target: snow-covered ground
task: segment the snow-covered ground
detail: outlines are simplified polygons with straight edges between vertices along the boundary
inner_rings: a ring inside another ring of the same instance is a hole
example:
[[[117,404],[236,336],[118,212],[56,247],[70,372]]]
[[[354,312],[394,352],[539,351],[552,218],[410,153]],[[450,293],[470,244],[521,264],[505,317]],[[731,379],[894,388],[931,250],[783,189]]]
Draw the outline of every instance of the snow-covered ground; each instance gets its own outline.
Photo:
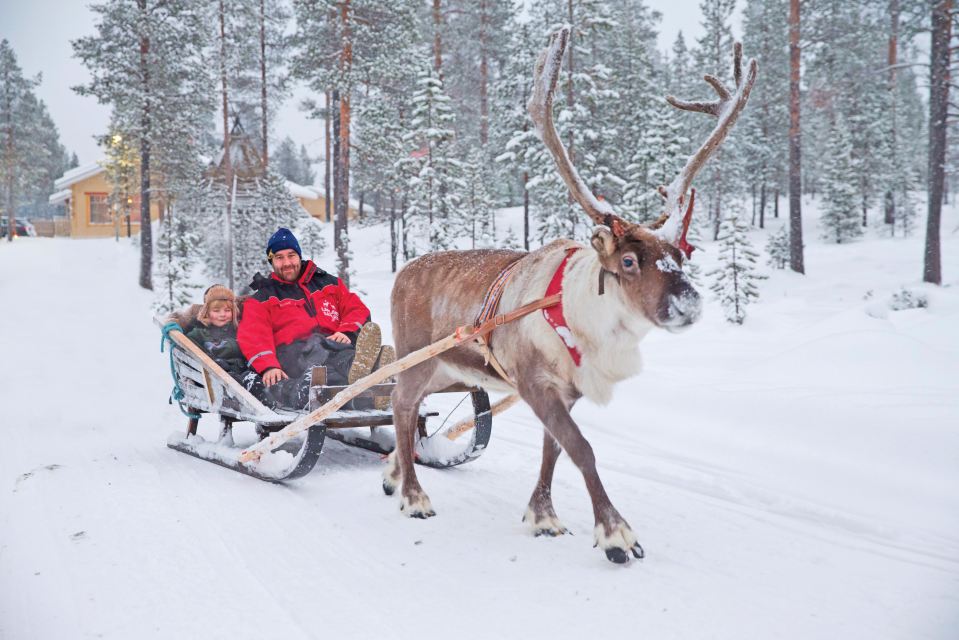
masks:
[[[171,451],[166,436],[185,423],[177,408],[168,405],[169,371],[149,309],[150,294],[136,287],[137,250],[127,241],[28,238],[0,244],[0,332],[4,366],[0,367],[0,639],[9,640],[68,638],[549,638],[623,637],[675,639],[732,638],[953,639],[959,634],[959,243],[957,211],[949,210],[943,225],[946,287],[921,287],[922,239],[868,239],[840,247],[819,242],[813,219],[807,224],[806,276],[772,271],[742,328],[726,324],[716,303],[709,302],[703,322],[684,334],[653,333],[643,342],[644,374],[621,385],[609,407],[581,403],[573,412],[594,447],[606,489],[645,547],[648,557],[625,568],[612,565],[592,545],[592,513],[580,474],[562,459],[553,490],[558,513],[574,536],[535,540],[520,521],[538,470],[541,428],[523,405],[495,421],[492,446],[477,462],[448,471],[418,470],[439,515],[427,521],[407,520],[380,490],[380,457],[328,441],[316,471],[286,486],[270,485]],[[388,335],[388,242],[382,228],[353,230],[359,287]],[[903,285],[928,294],[929,308],[886,312],[883,302]],[[707,270],[718,251],[707,242],[702,258]],[[216,422],[205,417],[200,432],[213,436]],[[760,248],[766,232],[752,233]]]

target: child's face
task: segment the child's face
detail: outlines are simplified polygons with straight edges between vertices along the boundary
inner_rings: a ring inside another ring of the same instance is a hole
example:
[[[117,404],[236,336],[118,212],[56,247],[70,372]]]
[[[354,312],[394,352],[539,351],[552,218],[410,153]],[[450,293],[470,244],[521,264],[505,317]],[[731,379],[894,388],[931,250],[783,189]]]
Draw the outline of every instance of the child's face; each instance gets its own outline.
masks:
[[[228,304],[220,303],[212,306],[209,313],[210,322],[213,326],[222,327],[232,322],[233,318],[233,313],[232,309]]]

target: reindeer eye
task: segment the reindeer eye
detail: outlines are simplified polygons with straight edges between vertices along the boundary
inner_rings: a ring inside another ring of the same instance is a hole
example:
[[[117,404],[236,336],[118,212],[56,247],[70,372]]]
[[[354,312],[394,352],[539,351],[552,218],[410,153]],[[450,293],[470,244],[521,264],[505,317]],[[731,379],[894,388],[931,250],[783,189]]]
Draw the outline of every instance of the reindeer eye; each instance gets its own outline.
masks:
[[[631,271],[635,270],[638,266],[638,262],[636,256],[629,254],[631,255],[626,255],[621,258],[621,263],[623,267],[626,271]]]

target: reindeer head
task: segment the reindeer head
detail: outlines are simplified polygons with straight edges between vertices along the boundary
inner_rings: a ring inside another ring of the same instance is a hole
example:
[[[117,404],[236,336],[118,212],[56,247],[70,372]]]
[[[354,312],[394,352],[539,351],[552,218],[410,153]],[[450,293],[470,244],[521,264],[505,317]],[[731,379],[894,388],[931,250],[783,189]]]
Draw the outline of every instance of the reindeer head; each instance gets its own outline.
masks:
[[[691,190],[685,213],[679,216],[694,176],[725,138],[745,106],[757,74],[757,62],[751,59],[745,83],[741,71],[742,48],[738,42],[734,49],[734,75],[737,87],[732,93],[715,77],[707,75],[705,79],[719,95],[715,102],[684,102],[668,96],[667,101],[678,109],[701,112],[717,117],[717,125],[703,144],[687,161],[683,169],[668,187],[660,187],[659,191],[665,200],[665,212],[656,222],[648,226],[630,223],[616,216],[608,203],[595,197],[578,174],[556,132],[552,117],[552,101],[569,35],[568,27],[555,32],[536,64],[533,92],[528,103],[528,111],[540,137],[553,156],[559,172],[570,191],[571,195],[597,225],[591,241],[601,265],[599,288],[602,293],[605,274],[610,273],[615,276],[629,305],[653,323],[669,330],[676,330],[694,323],[701,314],[701,299],[681,267],[695,249],[687,241],[686,236],[694,206],[695,190]]]

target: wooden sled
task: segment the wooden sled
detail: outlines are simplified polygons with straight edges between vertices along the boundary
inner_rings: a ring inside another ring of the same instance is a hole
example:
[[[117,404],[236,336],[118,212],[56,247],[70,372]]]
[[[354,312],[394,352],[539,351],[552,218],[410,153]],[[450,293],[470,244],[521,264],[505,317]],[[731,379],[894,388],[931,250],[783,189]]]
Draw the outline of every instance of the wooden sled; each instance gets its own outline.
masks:
[[[183,334],[176,324],[164,324],[164,341],[169,340],[171,371],[175,387],[170,400],[179,403],[189,419],[186,431],[170,434],[167,445],[172,449],[265,481],[278,483],[307,475],[317,463],[326,437],[357,447],[383,454],[391,452],[395,445],[392,410],[360,409],[337,409],[298,434],[250,460],[243,460],[244,450],[234,444],[232,429],[234,422],[252,422],[261,438],[268,438],[286,427],[320,411],[341,404],[338,400],[346,391],[353,400],[389,396],[395,386],[390,381],[372,385],[359,381],[352,387],[315,384],[311,390],[309,407],[302,411],[272,410],[264,405]],[[419,438],[416,447],[417,463],[436,468],[446,468],[472,461],[482,454],[490,440],[493,414],[487,393],[479,388],[456,387],[443,392],[471,393],[474,417],[471,428],[463,428],[464,421],[433,434],[427,434],[427,419],[439,414],[421,411],[418,424]],[[196,433],[202,413],[218,414],[221,424],[217,441],[208,441]],[[313,376],[325,380],[321,367]]]

